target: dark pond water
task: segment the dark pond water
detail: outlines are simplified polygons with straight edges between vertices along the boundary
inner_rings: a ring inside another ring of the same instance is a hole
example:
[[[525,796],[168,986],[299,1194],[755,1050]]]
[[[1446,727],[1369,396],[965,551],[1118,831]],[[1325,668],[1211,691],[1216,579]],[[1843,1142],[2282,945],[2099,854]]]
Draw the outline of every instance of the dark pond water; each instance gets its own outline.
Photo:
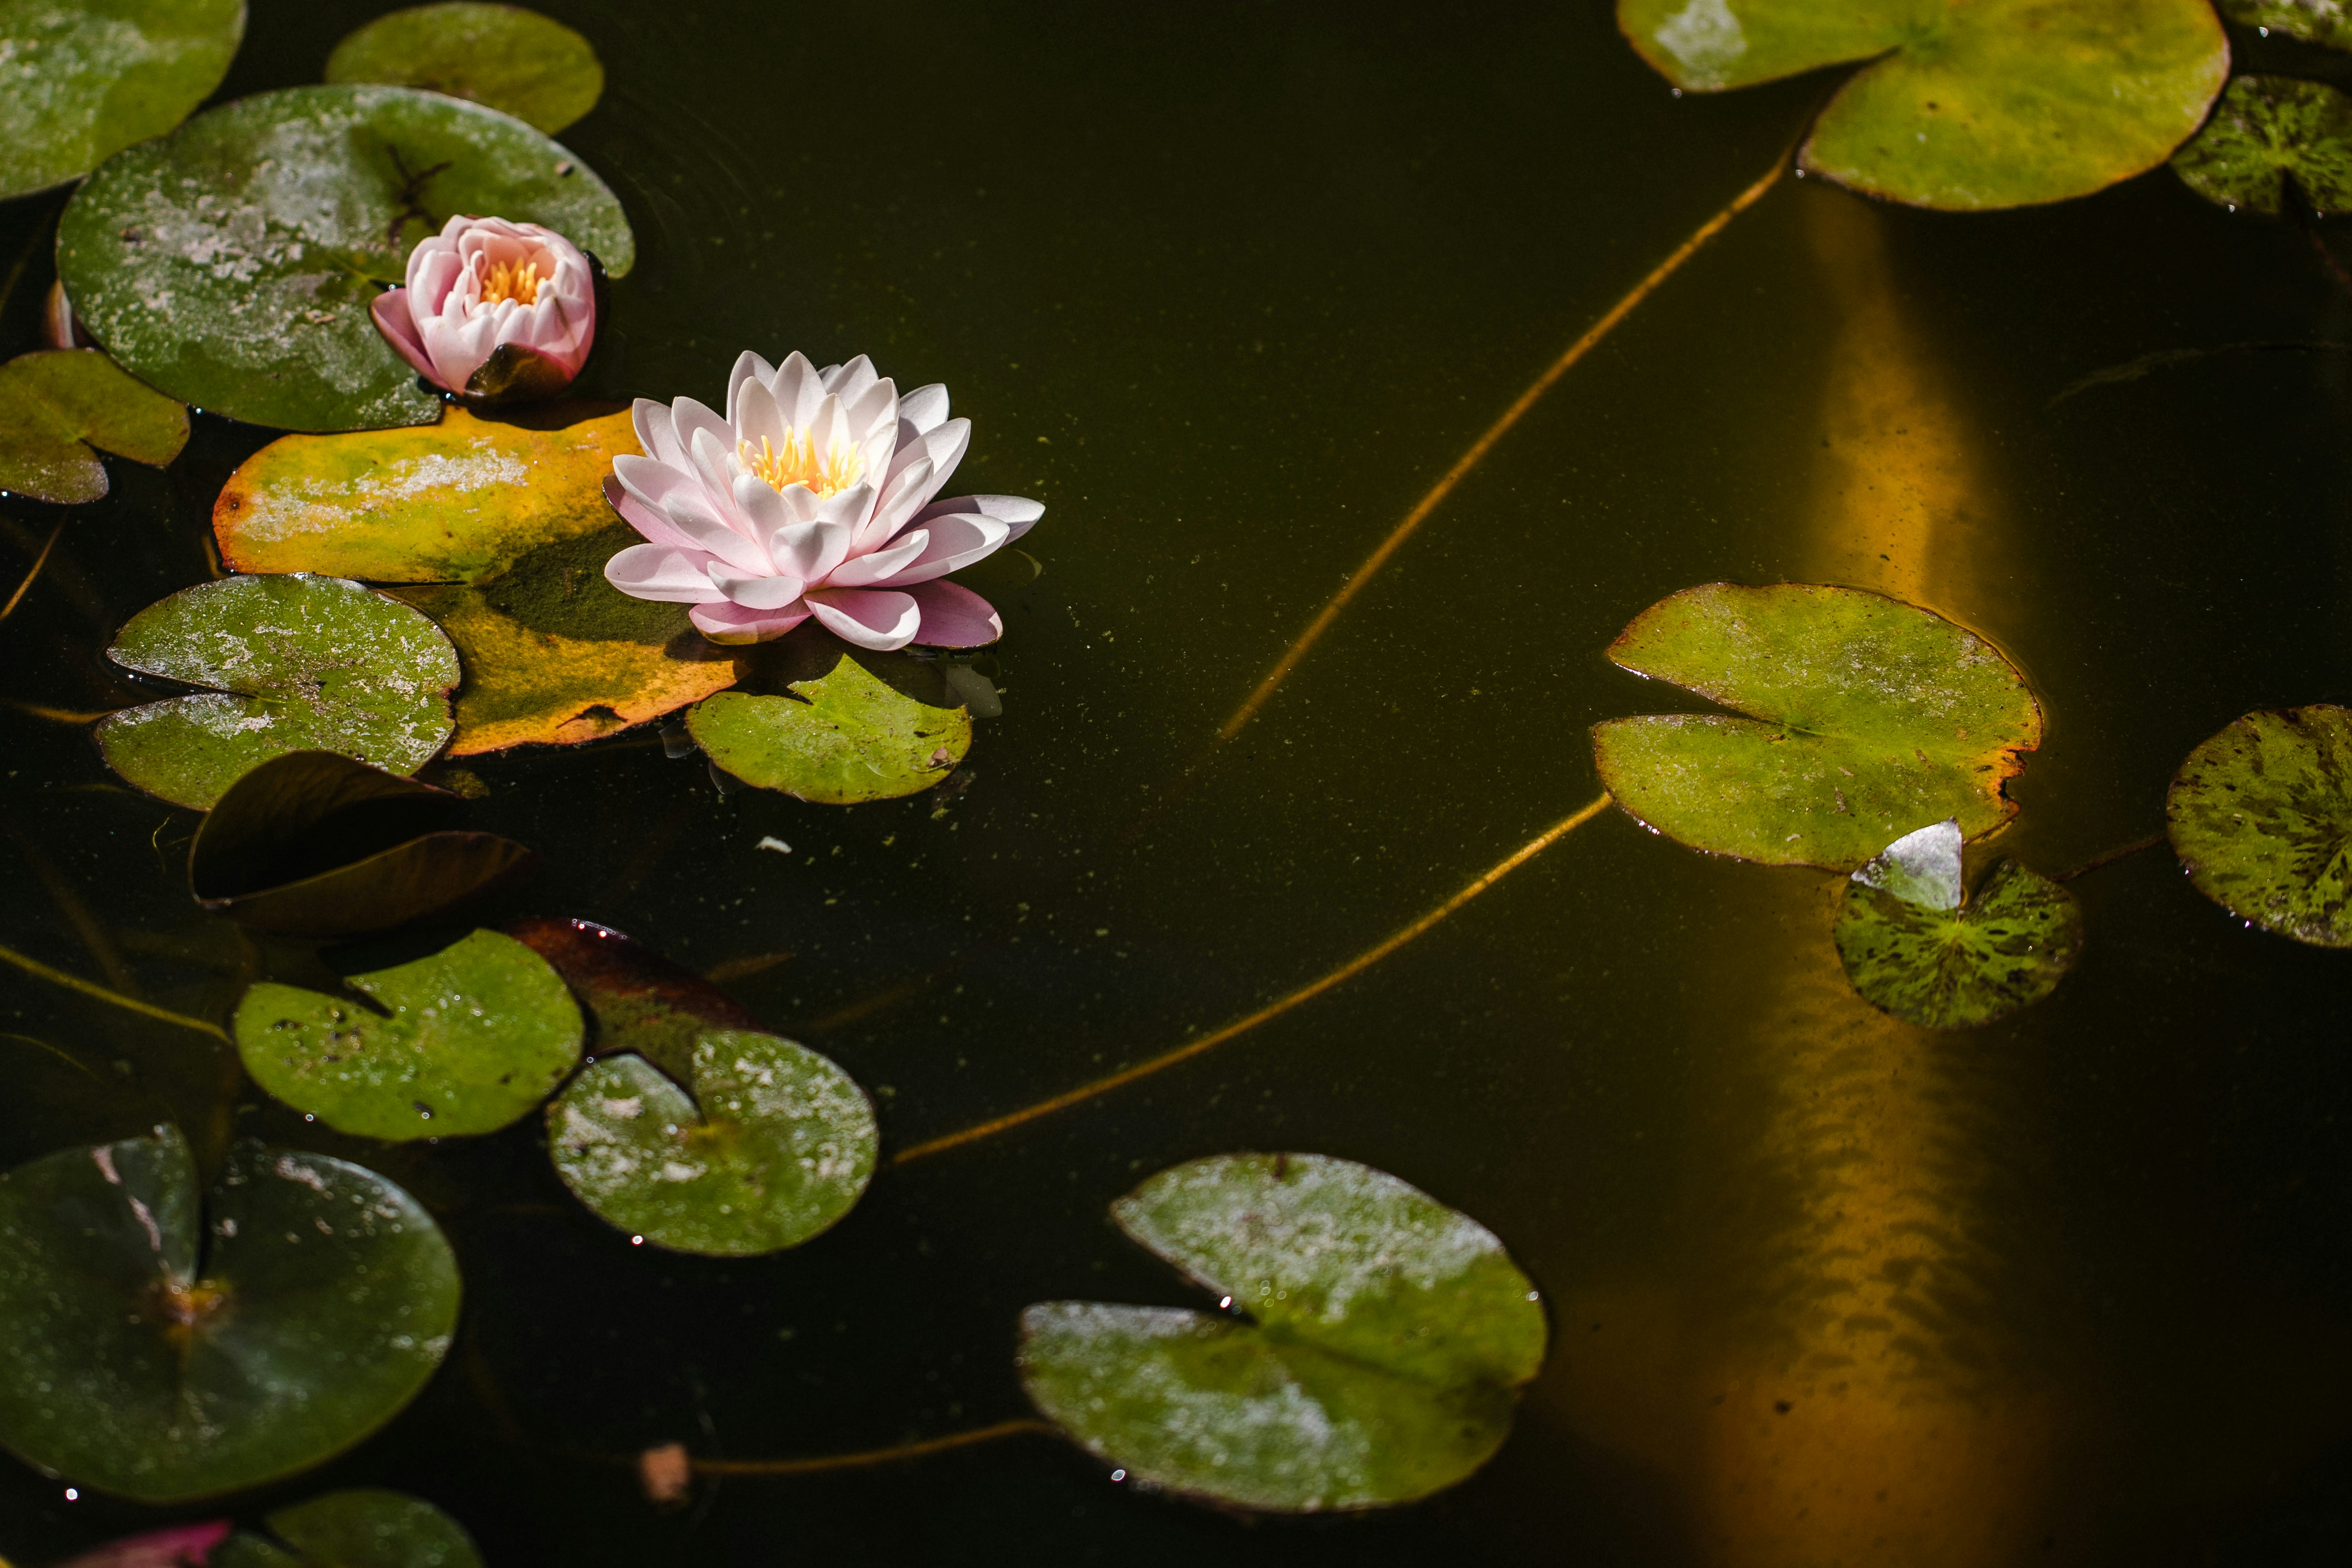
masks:
[[[1597,792],[1585,727],[1676,700],[1611,667],[1600,650],[1644,605],[1697,581],[1842,580],[1909,595],[1986,632],[2029,670],[2051,717],[2003,848],[2053,872],[2159,830],[2164,785],[2190,747],[2245,709],[2345,698],[2352,622],[2345,353],[2276,347],[2352,340],[2352,308],[2292,227],[2226,215],[2161,172],[2053,210],[1947,217],[1785,180],[1570,375],[1468,479],[1237,741],[1172,808],[1146,815],[1318,605],[1517,391],[1688,231],[1779,159],[1827,80],[1679,100],[1617,39],[1603,5],[807,5],[549,3],[608,63],[604,103],[563,137],[620,192],[642,248],[608,315],[601,392],[717,397],[738,350],[872,356],[905,385],[943,380],[976,426],[969,487],[1041,497],[1040,580],[1003,601],[1005,716],[984,726],[961,794],[841,810],[737,792],[643,737],[487,759],[476,821],[536,846],[543,874],[492,913],[585,915],[647,939],[873,1084],[899,1147],[1020,1106],[1240,1016],[1370,946]],[[460,1250],[469,1295],[460,1343],[425,1396],[379,1437],[238,1511],[345,1484],[406,1488],[462,1518],[494,1563],[1421,1563],[1435,1552],[1507,1563],[2332,1564],[2352,1555],[2352,1004],[2342,956],[2243,930],[2151,852],[2080,879],[2091,946],[2051,1001],[1981,1032],[1930,1036],[1884,1021],[1843,994],[1824,935],[1830,877],[1706,861],[1611,813],[1374,970],[1215,1052],[1106,1099],[881,1177],[852,1218],[807,1248],[744,1263],[652,1255],[578,1208],[551,1176],[536,1124],[438,1148],[341,1144],[257,1093],[212,1040],[6,975],[0,1165],[177,1117],[209,1161],[242,1134],[362,1158],[427,1200]],[[1491,1225],[1547,1292],[1556,1348],[1499,1459],[1454,1493],[1386,1516],[1257,1524],[1131,1492],[1076,1450],[1034,1437],[853,1474],[727,1480],[685,1512],[655,1511],[614,1458],[670,1438],[737,1458],[877,1448],[1026,1413],[1009,1356],[1019,1308],[1052,1297],[1191,1302],[1103,1214],[1139,1176],[1194,1155],[1255,1147],[1326,1151],[1389,1169]],[[6,945],[184,1012],[220,1018],[253,975],[300,971],[195,913],[181,869],[194,818],[121,788],[75,725],[5,713]],[[212,495],[264,434],[208,418],[168,474],[121,465],[0,636],[11,698],[79,712],[129,701],[100,653],[131,612],[205,575]],[[169,1514],[86,1498],[0,1465],[0,1552],[36,1564]],[[313,79],[334,40],[380,7],[260,1],[225,97]],[[0,505],[12,582],[56,514]],[[0,350],[31,345],[37,255],[0,319]],[[46,198],[0,207],[6,259],[54,217]],[[2248,345],[2083,389],[2070,385],[2147,355]]]

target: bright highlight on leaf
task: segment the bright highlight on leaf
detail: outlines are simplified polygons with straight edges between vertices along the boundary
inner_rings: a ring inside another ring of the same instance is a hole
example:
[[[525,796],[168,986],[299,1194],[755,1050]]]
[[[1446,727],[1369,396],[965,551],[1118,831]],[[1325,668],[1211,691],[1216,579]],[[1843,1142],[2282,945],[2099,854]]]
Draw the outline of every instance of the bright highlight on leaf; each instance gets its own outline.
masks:
[[[1965,836],[1981,836],[2014,813],[2001,789],[2041,739],[2042,712],[2016,669],[1984,640],[1928,611],[1859,590],[1793,583],[1755,588],[1719,583],[1685,590],[1644,611],[1608,649],[1611,659],[1634,673],[1671,682],[1735,710],[1738,715],[1662,715],[1607,721],[1593,727],[1596,761],[1603,784],[1624,810],[1657,831],[1695,848],[1769,864],[1802,863],[1851,872],[1914,824],[1954,817]]]
[[[968,752],[972,736],[970,716],[963,707],[938,706],[908,694],[908,688],[934,687],[944,698],[945,682],[936,670],[904,655],[841,652],[832,644],[833,666],[821,675],[788,683],[789,696],[725,692],[700,704],[688,717],[688,731],[719,768],[740,779],[818,803],[850,804],[914,794],[940,783]],[[793,652],[824,648],[824,641],[795,632]]]
[[[410,774],[437,754],[451,732],[448,695],[460,675],[455,649],[425,615],[352,581],[295,574],[228,578],[181,591],[132,617],[108,653],[126,668],[209,690],[125,709],[102,719],[94,733],[107,762],[131,782],[165,800],[200,810],[210,809],[235,780],[261,761],[298,750],[334,750],[394,772]]]
[[[1240,1508],[1292,1513],[1405,1503],[1461,1481],[1489,1459],[1509,1433],[1518,1390],[1541,1366],[1549,1332],[1535,1290],[1488,1230],[1394,1177],[1353,1162],[1315,1155],[1239,1155],[1197,1160],[1158,1174],[1112,1207],[1113,1218],[1126,1233],[1231,1307],[1223,1312],[1054,1301],[1024,1311],[1018,1365],[1031,1400],[1080,1445],[1142,1484]]]
[[[2352,710],[2331,704],[2247,714],[2200,746],[2184,762],[2167,796],[2167,821],[2171,843],[2198,890],[2234,915],[2274,933],[2321,946],[2352,946]]]
[[[356,1000],[277,983],[253,985],[237,1008],[231,1030],[247,1071],[263,1089],[340,1131],[392,1141],[488,1134],[517,1121],[562,1082],[580,1060],[582,1016],[561,978],[527,946],[495,932],[478,930],[422,959],[347,977],[346,983],[383,1011]]]
[[[189,431],[186,407],[152,390],[94,350],[39,350],[0,364],[0,489],[53,504],[84,503],[103,497],[109,491],[109,477],[96,453],[102,451],[157,467],[168,465],[185,445]]]
[[[2321,214],[2352,209],[2352,98],[2324,83],[2281,78],[2244,76],[2232,79],[2210,120],[2173,159],[2173,168],[2193,191],[2220,204],[2275,214],[2285,209],[2287,182],[2292,181],[2304,203]]]
[[[172,130],[220,84],[243,36],[247,16],[243,0],[69,0],[62,5],[16,0],[0,6],[0,201],[58,185],[88,172],[121,150]]]
[[[2201,122],[2228,74],[2228,41],[2206,0],[1618,0],[1618,26],[1644,58],[1681,89],[1712,91],[1748,86],[1842,63],[1860,64],[1818,117],[1798,156],[1801,168],[1869,193],[1935,209],[1978,210],[2058,201],[2089,193],[2160,164]]]
[[[207,1197],[178,1129],[165,1126],[150,1137],[57,1152],[0,1176],[0,1441],[28,1462],[76,1483],[150,1502],[173,1502],[259,1485],[319,1464],[364,1437],[403,1408],[442,1361],[456,1324],[460,1290],[455,1257],[432,1218],[407,1193],[372,1171],[324,1155],[238,1145]]]
[[[551,18],[514,5],[454,0],[391,12],[344,37],[329,57],[324,75],[329,83],[379,83],[418,88],[475,101],[511,115],[552,136],[593,110],[604,89],[604,71],[586,37]]]

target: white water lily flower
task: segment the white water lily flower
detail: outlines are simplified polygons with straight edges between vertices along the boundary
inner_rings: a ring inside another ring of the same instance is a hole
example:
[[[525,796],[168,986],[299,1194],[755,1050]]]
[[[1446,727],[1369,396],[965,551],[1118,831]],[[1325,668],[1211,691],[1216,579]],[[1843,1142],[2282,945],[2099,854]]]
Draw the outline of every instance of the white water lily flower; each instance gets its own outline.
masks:
[[[617,456],[604,491],[616,510],[649,542],[619,551],[605,566],[608,580],[633,597],[690,603],[693,623],[713,642],[742,643],[776,638],[811,616],[844,640],[870,650],[894,650],[913,643],[960,648],[990,643],[1002,634],[1002,621],[982,597],[943,578],[1024,534],[1044,512],[1040,503],[1016,497],[972,496],[933,501],[968,447],[969,420],[949,418],[946,389],[929,385],[901,397],[865,356],[820,371],[796,351],[777,367],[746,351],[730,374],[724,416],[691,398],[635,402],[634,423],[645,456]]]

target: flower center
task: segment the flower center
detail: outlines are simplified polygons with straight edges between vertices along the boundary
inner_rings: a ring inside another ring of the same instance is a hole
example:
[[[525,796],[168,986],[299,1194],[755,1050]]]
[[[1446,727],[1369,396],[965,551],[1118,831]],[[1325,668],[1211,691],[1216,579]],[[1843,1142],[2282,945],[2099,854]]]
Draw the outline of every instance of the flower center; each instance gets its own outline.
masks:
[[[481,295],[481,305],[491,306],[509,300],[526,306],[536,305],[541,282],[536,262],[495,264],[489,267],[485,277]]]
[[[822,500],[856,485],[862,472],[862,456],[854,445],[842,444],[820,455],[809,433],[788,428],[781,446],[772,446],[764,435],[756,454],[747,440],[739,440],[739,457],[748,470],[780,492],[795,483],[805,486]]]

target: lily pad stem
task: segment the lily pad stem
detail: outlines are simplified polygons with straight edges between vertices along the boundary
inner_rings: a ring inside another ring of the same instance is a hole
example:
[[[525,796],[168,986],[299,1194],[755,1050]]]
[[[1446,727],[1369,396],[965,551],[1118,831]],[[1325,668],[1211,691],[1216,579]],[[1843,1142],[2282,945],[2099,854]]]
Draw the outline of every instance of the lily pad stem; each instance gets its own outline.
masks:
[[[224,1043],[231,1043],[229,1034],[219,1025],[149,1004],[47,965],[4,946],[0,946],[0,960],[12,964],[35,977],[130,1011],[213,1036]]]
[[[62,517],[55,527],[26,574],[5,605],[0,607],[0,622],[5,622],[15,611],[44,568],[61,534],[64,524]]]
[[[2077,866],[2060,873],[2051,880],[2063,883],[2071,882],[2090,873],[2167,842],[2168,834],[2158,832],[2108,851]]]
[[[1433,927],[1568,833],[1601,814],[1613,801],[1607,792],[1550,827],[1428,913],[1340,967],[1209,1035],[1080,1087],[1013,1113],[898,1151],[890,1163],[901,1166],[1003,1133],[1122,1087],[1224,1044],[1375,966]]]
[[[1056,1435],[1056,1428],[1048,1422],[1034,1418],[1014,1418],[982,1427],[882,1448],[796,1458],[765,1459],[719,1459],[690,1458],[689,1463],[695,1474],[715,1476],[780,1477],[879,1467],[1015,1437]]]

